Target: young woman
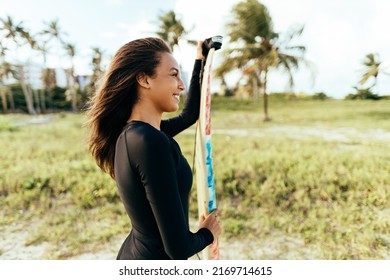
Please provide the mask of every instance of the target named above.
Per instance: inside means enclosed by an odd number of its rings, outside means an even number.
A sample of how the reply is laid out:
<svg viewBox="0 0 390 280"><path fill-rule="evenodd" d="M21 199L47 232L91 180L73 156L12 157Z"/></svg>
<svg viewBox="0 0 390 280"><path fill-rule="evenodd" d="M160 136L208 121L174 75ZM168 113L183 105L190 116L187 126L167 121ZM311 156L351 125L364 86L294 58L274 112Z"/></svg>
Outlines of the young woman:
<svg viewBox="0 0 390 280"><path fill-rule="evenodd" d="M91 101L91 105L88 112L88 124L90 128L89 149L101 169L111 175L116 181L121 199L132 224L132 229L120 248L117 259L186 259L208 246L221 232L217 210L205 217L201 217L197 233L190 232L188 219L189 197L192 181L191 168L182 154L179 146L173 137L196 122L199 113L200 93L199 77L201 68L202 53L201 42L198 43L197 54L185 106L181 114L171 119L162 120L162 113L178 111L181 92L185 89L180 75L179 66L165 42L157 38L145 38L132 41L121 47L114 56L107 72Z"/></svg>

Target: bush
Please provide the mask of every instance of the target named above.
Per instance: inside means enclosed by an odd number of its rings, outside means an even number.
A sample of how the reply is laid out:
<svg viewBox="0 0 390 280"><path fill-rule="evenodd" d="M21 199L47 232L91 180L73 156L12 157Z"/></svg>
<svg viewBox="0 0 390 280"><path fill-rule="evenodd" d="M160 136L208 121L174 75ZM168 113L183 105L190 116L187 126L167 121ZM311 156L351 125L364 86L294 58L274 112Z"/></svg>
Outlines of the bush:
<svg viewBox="0 0 390 280"><path fill-rule="evenodd" d="M315 93L312 97L312 99L317 100L325 100L330 98L326 95L326 94L322 92L317 92L319 93Z"/></svg>
<svg viewBox="0 0 390 280"><path fill-rule="evenodd" d="M373 87L367 88L362 88L360 89L356 87L353 88L356 90L356 93L352 93L348 94L345 98L347 100L379 100L382 98L378 95L373 93L371 89Z"/></svg>
<svg viewBox="0 0 390 280"><path fill-rule="evenodd" d="M67 100L65 93L66 92L66 88L59 87L55 87L52 91L44 93L45 99L45 106L46 110L65 110L67 111L71 109L71 100ZM12 95L14 100L15 110L17 112L22 112L26 113L28 112L24 94L21 86L19 83L8 85L9 91ZM37 101L35 97L37 93L35 89L34 96L33 100L35 109L42 106L42 104L37 104ZM79 92L79 96L83 97L81 101L85 103L87 97ZM7 98L8 108L11 111L11 106L9 98ZM42 98L42 90L38 90L39 98ZM3 110L1 101L0 103L0 110Z"/></svg>

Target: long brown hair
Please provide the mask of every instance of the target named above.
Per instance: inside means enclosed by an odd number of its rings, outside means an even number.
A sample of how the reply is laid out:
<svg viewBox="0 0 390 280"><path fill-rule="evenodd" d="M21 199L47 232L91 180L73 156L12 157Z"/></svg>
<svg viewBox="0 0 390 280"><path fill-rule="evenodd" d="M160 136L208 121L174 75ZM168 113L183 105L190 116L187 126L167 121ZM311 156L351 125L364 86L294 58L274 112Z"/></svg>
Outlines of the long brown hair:
<svg viewBox="0 0 390 280"><path fill-rule="evenodd" d="M113 178L115 178L114 167L115 148L117 139L130 116L133 106L138 101L137 84L136 76L143 73L149 76L154 76L156 67L160 64L160 54L164 52L172 53L164 41L158 38L144 38L128 42L120 48L114 56L107 71L102 79L101 84L97 89L90 101L87 113L87 125L90 129L88 141L89 150L99 166L103 171L108 173Z"/></svg>

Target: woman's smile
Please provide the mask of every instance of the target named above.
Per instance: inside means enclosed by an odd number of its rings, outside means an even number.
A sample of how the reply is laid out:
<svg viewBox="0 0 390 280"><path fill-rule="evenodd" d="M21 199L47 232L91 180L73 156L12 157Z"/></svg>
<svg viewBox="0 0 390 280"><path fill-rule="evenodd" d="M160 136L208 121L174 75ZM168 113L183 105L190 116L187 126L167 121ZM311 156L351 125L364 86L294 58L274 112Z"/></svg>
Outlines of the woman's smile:
<svg viewBox="0 0 390 280"><path fill-rule="evenodd" d="M175 99L176 100L179 102L180 100L180 93L174 93L173 96Z"/></svg>

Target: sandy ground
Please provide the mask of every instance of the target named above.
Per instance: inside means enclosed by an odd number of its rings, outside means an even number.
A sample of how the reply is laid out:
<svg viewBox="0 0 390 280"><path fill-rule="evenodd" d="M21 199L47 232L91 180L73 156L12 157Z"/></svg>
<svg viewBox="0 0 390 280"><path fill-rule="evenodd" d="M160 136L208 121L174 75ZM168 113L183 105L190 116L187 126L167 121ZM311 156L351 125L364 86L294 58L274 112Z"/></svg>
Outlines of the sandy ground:
<svg viewBox="0 0 390 280"><path fill-rule="evenodd" d="M17 259L28 259L26 260L35 259L40 259L44 258L44 253L49 246L48 242L44 242L37 245L32 245L28 246L29 228L23 225L19 224L10 224L1 228L0 247L0 259L6 259L10 260Z"/></svg>
<svg viewBox="0 0 390 280"><path fill-rule="evenodd" d="M257 137L271 134L272 135L284 135L296 139L306 139L316 137L322 138L327 141L338 141L345 142L361 140L390 141L390 132L382 129L370 129L365 131L361 131L353 128L327 128L319 126L315 126L311 127L307 126L291 126L277 125L279 126L270 127L247 129L213 129L213 135L224 135L246 137ZM194 132L186 132L190 134Z"/></svg>
<svg viewBox="0 0 390 280"><path fill-rule="evenodd" d="M254 238L241 240L235 239L227 240L219 239L220 255L221 259L231 260L258 259L321 259L321 252L313 246L305 245L304 240L297 237L289 236L276 232L266 238L261 240L257 240ZM1 227L0 246L0 260L37 260L48 259L48 253L52 247L50 243L44 242L34 244L30 244L29 238L34 231L34 228L40 228L41 221L35 220L22 225L14 223ZM118 235L105 244L99 252L91 252L71 257L68 259L79 260L111 260L115 259L122 242L127 237L122 235ZM196 230L198 222L191 219L190 224L192 231ZM196 260L199 258L195 255L191 259ZM202 258L201 254L198 255Z"/></svg>
<svg viewBox="0 0 390 280"><path fill-rule="evenodd" d="M267 239L260 242L255 240L239 240L219 241L221 259L234 259L238 260L247 259L317 259L321 258L320 252L314 248L305 246L304 241L298 238L275 234ZM19 225L13 224L2 228L3 233L0 239L0 259L5 260L38 260L47 259L46 252L50 249L50 245L47 241L36 245L27 245L29 230ZM107 243L104 249L98 252L91 252L69 258L76 260L111 260L115 259L118 250L125 236L118 236ZM193 256L191 259L197 260L198 256Z"/></svg>

